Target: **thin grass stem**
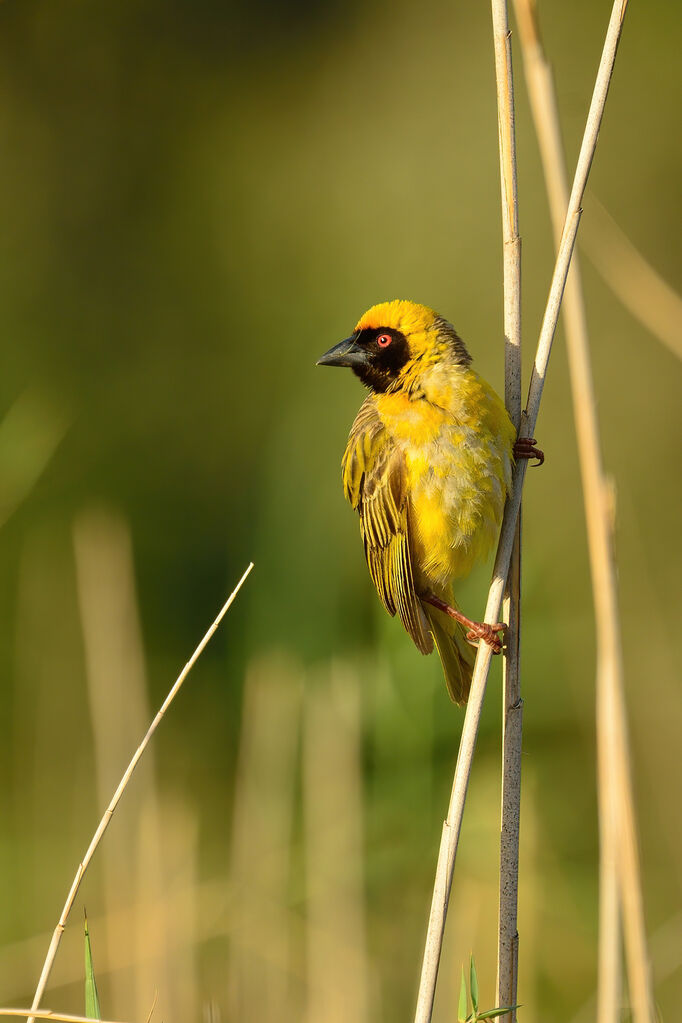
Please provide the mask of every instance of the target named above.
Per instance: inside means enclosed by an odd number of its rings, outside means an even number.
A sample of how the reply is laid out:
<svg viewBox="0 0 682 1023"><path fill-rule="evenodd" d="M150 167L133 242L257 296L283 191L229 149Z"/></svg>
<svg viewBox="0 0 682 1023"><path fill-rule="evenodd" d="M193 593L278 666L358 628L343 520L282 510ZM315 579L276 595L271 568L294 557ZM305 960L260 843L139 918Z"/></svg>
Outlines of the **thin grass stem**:
<svg viewBox="0 0 682 1023"><path fill-rule="evenodd" d="M99 823L86 852L78 868L53 935L41 973L32 1004L31 1009L38 1009L45 990L69 915L81 883L90 862L109 824L119 802L138 764L159 724L192 668L203 652L254 566L250 563L237 584L173 685L132 758L122 777L112 798ZM34 1013L29 1019L30 1023L37 1017Z"/></svg>
<svg viewBox="0 0 682 1023"><path fill-rule="evenodd" d="M625 934L628 984L636 1023L651 1023L654 1019L641 887L625 707L621 631L609 485L603 468L596 399L590 359L590 346L578 263L575 259L567 284L563 311L584 499L597 634L597 724L600 839L600 905L598 1019L607 1023L620 1019L620 963L621 915ZM554 231L557 240L569 196L553 77L542 46L533 0L514 0L520 30L528 90L540 148Z"/></svg>
<svg viewBox="0 0 682 1023"><path fill-rule="evenodd" d="M581 213L581 204L596 146L628 0L615 0L610 19L579 155L572 189L542 325L529 390L526 412L522 418L520 436L531 437L536 426L548 364ZM478 649L460 744L448 812L443 828L421 974L415 1023L428 1023L431 1019L446 916L467 789L492 653L489 644L481 644ZM484 620L492 624L497 620L509 570L527 465L527 460L520 460L515 468L512 491L506 505Z"/></svg>

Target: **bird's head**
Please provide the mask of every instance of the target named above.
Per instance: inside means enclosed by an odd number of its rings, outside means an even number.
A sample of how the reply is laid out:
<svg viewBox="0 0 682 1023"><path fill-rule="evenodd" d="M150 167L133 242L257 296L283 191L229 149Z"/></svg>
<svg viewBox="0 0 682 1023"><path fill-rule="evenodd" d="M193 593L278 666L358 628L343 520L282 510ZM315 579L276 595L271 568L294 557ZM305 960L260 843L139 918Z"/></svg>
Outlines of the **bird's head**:
<svg viewBox="0 0 682 1023"><path fill-rule="evenodd" d="M464 344L451 325L429 307L404 300L394 300L373 306L359 320L351 336L334 346L319 359L317 364L349 367L368 387L377 392L418 388L420 378L424 371L444 359L467 367L471 360Z"/></svg>

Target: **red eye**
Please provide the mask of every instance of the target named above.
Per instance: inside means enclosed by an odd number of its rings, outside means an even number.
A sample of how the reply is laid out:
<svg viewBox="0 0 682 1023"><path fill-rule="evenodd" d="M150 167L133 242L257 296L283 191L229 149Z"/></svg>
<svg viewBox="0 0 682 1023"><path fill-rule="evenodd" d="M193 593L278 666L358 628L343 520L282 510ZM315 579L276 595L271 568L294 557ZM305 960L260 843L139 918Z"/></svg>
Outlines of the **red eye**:
<svg viewBox="0 0 682 1023"><path fill-rule="evenodd" d="M391 343L392 339L391 335L385 333L378 336L376 340L379 347L384 348L388 347Z"/></svg>

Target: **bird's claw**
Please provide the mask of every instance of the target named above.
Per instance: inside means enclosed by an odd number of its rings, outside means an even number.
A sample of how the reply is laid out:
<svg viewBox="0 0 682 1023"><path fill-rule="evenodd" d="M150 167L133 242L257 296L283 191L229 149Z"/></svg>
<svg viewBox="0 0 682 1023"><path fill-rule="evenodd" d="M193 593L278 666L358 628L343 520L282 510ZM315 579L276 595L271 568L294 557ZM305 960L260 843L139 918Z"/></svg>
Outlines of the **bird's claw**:
<svg viewBox="0 0 682 1023"><path fill-rule="evenodd" d="M535 438L530 438L522 437L517 439L513 447L513 451L515 459L537 459L535 465L538 466L542 465L545 457L543 451L537 447Z"/></svg>
<svg viewBox="0 0 682 1023"><path fill-rule="evenodd" d="M500 632L504 633L508 626L504 623L487 624L489 623L473 623L471 628L466 632L466 639L471 642L478 640L482 640L492 647L493 654L498 654L502 651L503 641L498 634Z"/></svg>
<svg viewBox="0 0 682 1023"><path fill-rule="evenodd" d="M457 621L467 629L466 639L475 645L478 640L482 640L492 647L493 653L498 654L502 651L503 641L496 633L506 631L507 627L505 623L490 624L473 620L464 615L458 610L428 591L422 595L421 599L430 604Z"/></svg>

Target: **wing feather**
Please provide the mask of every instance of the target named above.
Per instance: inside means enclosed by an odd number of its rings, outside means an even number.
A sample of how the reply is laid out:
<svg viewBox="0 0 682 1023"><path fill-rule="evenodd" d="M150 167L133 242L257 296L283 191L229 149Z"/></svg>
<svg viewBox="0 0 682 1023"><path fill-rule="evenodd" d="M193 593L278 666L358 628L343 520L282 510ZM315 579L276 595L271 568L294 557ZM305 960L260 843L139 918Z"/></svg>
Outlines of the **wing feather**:
<svg viewBox="0 0 682 1023"><path fill-rule="evenodd" d="M409 505L404 457L384 426L374 403L373 396L369 396L363 404L352 427L342 465L344 491L352 507L358 511L366 558L370 574L384 607L392 615L398 614L405 628L419 649L425 654L433 650L433 640L415 588L410 551Z"/></svg>

